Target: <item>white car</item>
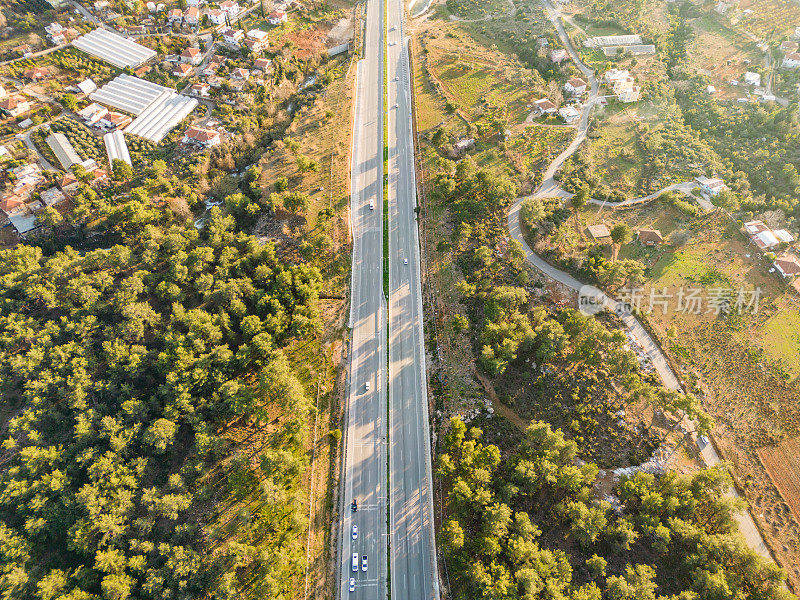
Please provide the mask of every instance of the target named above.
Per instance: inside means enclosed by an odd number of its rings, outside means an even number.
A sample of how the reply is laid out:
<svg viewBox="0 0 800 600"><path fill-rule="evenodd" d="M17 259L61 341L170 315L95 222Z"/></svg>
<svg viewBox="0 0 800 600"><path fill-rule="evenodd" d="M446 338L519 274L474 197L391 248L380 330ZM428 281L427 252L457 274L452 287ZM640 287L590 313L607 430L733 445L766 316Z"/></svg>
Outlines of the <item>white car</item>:
<svg viewBox="0 0 800 600"><path fill-rule="evenodd" d="M370 383L368 380L365 384L365 390L368 391L370 390Z"/></svg>
<svg viewBox="0 0 800 600"><path fill-rule="evenodd" d="M349 580L349 590L350 592L354 592L355 590L355 578L352 578L352 576Z"/></svg>
<svg viewBox="0 0 800 600"><path fill-rule="evenodd" d="M393 46L397 44L397 42L395 41L391 41L390 43L389 41L389 46Z"/></svg>
<svg viewBox="0 0 800 600"><path fill-rule="evenodd" d="M374 210L375 207L374 200L370 200L369 205L370 210Z"/></svg>
<svg viewBox="0 0 800 600"><path fill-rule="evenodd" d="M368 556L364 555L362 557L361 569L366 572L367 570L367 557Z"/></svg>
<svg viewBox="0 0 800 600"><path fill-rule="evenodd" d="M358 555L357 553L353 553L352 558L352 571L357 573L358 569Z"/></svg>
<svg viewBox="0 0 800 600"><path fill-rule="evenodd" d="M399 81L399 76L395 76L394 81Z"/></svg>
<svg viewBox="0 0 800 600"><path fill-rule="evenodd" d="M356 540L358 536L358 527L357 525L353 525L352 530L352 540Z"/></svg>
<svg viewBox="0 0 800 600"><path fill-rule="evenodd" d="M397 109L399 105L397 103L392 106L394 107L392 108Z"/></svg>

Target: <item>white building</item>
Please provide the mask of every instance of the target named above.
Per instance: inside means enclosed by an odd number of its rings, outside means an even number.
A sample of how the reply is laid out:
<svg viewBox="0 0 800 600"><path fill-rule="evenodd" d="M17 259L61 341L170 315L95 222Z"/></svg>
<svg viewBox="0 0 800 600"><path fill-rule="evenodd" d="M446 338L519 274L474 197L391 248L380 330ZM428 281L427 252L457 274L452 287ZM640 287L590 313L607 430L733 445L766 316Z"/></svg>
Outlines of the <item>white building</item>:
<svg viewBox="0 0 800 600"><path fill-rule="evenodd" d="M183 143L204 147L210 147L218 145L221 141L221 137L218 131L193 126L188 128L183 138Z"/></svg>
<svg viewBox="0 0 800 600"><path fill-rule="evenodd" d="M753 72L747 72L744 73L743 79L746 84L757 87L761 85L761 78L760 74Z"/></svg>
<svg viewBox="0 0 800 600"><path fill-rule="evenodd" d="M268 19L269 23L273 25L278 25L287 22L288 17L286 12L276 10L269 14Z"/></svg>
<svg viewBox="0 0 800 600"><path fill-rule="evenodd" d="M701 191L711 196L715 196L725 189L727 188L723 180L718 178L710 178L703 176L695 178L695 180L701 189Z"/></svg>
<svg viewBox="0 0 800 600"><path fill-rule="evenodd" d="M566 106L559 109L558 113L564 120L568 125L576 121L580 118L580 113L575 107L571 106Z"/></svg>
<svg viewBox="0 0 800 600"><path fill-rule="evenodd" d="M91 125L98 123L109 112L106 108L96 103L92 103L79 111L77 113L86 124Z"/></svg>
<svg viewBox="0 0 800 600"><path fill-rule="evenodd" d="M586 91L587 87L587 83L580 78L575 77L568 80L564 87L567 92L574 95L582 95Z"/></svg>
<svg viewBox="0 0 800 600"><path fill-rule="evenodd" d="M226 13L219 9L209 9L205 13L211 23L215 25L224 25L226 22Z"/></svg>
<svg viewBox="0 0 800 600"><path fill-rule="evenodd" d="M222 36L224 43L230 46L238 48L240 44L244 37L244 32L245 31L231 28L227 28L222 31Z"/></svg>
<svg viewBox="0 0 800 600"><path fill-rule="evenodd" d="M239 4L233 0L225 0L219 4L219 8L231 16L237 16L241 10Z"/></svg>
<svg viewBox="0 0 800 600"><path fill-rule="evenodd" d="M790 52L785 55L782 62L782 67L787 68L795 68L800 67L800 53L796 52Z"/></svg>

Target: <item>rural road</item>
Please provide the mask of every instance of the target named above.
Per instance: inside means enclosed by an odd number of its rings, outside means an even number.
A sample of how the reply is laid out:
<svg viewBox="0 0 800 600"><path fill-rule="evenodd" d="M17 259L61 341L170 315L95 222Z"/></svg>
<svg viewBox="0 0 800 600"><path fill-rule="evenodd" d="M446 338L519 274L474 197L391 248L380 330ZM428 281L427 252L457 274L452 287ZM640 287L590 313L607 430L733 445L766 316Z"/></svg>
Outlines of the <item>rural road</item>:
<svg viewBox="0 0 800 600"><path fill-rule="evenodd" d="M390 556L392 600L431 600L439 598L434 528L428 394L424 346L420 253L416 212L417 207L409 49L403 19L403 0L386 0L387 22L388 190L389 256L389 351L390 463Z"/></svg>
<svg viewBox="0 0 800 600"><path fill-rule="evenodd" d="M386 386L387 342L387 309L383 291L382 251L383 247L382 189L383 123L382 107L383 37L383 0L368 0L366 16L366 54L357 64L357 72L351 174L351 210L354 245L352 258L350 323L352 339L349 382L344 421L344 462L341 480L338 567L339 576L338 599L367 600L384 599L387 594L387 390ZM358 555L356 571L352 570L352 554ZM358 504L357 512L351 512L350 503L355 499ZM348 590L351 577L355 579L354 592ZM358 527L357 539L352 539L353 525ZM366 556L368 569L362 570L361 561Z"/></svg>
<svg viewBox="0 0 800 600"><path fill-rule="evenodd" d="M534 192L534 197L567 197L572 196L555 182L554 175L585 139L588 128L589 114L597 96L596 80L592 72L581 62L562 25L559 14L548 1L544 0L547 12L568 52L577 66L593 82L589 100L584 107L580 124L575 138L568 148L553 161L546 170L542 185ZM625 325L635 336L654 366L665 387L671 390L682 391L681 385L661 349L638 320L625 309L624 305L596 288L591 289L595 302L620 315ZM528 262L550 278L577 292L588 287L567 273L552 266L531 250L524 238L521 226L520 211L525 198L519 198L509 210L508 225L511 236L522 244ZM762 557L773 559L748 509L734 515L746 544ZM701 459L709 467L718 466L721 462L713 442L708 442L701 450ZM648 196L619 203L636 203L651 199L670 189L689 190L695 186L690 182L683 182L666 188ZM740 496L732 487L726 494L732 496ZM592 199L594 203L602 204L602 201Z"/></svg>

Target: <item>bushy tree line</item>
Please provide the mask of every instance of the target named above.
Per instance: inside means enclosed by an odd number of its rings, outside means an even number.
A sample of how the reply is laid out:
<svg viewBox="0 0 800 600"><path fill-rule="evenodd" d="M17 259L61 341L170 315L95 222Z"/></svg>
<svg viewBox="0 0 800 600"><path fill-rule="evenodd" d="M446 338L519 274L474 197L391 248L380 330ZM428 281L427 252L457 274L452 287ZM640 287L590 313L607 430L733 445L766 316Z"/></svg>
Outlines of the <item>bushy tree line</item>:
<svg viewBox="0 0 800 600"><path fill-rule="evenodd" d="M315 306L321 279L313 267L284 265L271 244L261 246L253 237L233 232L233 220L215 212L204 231L160 224L143 201L134 199L101 208L116 246L82 253L67 248L46 257L38 247L20 245L0 253L0 391L4 419L0 484L0 598L9 599L239 598L242 588L265 598L290 597L293 578L302 572L302 531L306 526L298 490L305 463L306 420L312 407L283 350L293 339L313 336L319 325ZM249 420L269 424L269 442L260 455L242 454L223 432L230 423ZM214 503L230 498L248 507L218 529L204 529Z"/></svg>
<svg viewBox="0 0 800 600"><path fill-rule="evenodd" d="M543 422L531 423L520 446L503 455L497 446L481 443L482 432L454 418L445 439L445 452L439 456L438 475L448 481L447 514L440 534L455 597L476 600L532 600L536 599L613 600L787 599L794 597L783 588L785 574L773 563L764 560L744 545L731 512L741 504L723 493L731 486L727 473L716 468L690 476L637 474L623 478L615 490L619 505L595 499L593 487L599 471L594 464L577 462L577 445Z"/></svg>

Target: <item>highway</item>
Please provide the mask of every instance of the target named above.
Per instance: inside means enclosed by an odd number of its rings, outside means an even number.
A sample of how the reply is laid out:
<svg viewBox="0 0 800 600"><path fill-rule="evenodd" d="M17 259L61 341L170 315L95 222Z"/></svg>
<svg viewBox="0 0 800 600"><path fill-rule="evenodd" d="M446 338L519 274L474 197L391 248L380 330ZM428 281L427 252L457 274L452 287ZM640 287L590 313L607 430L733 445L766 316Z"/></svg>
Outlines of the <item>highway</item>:
<svg viewBox="0 0 800 600"><path fill-rule="evenodd" d="M416 197L408 42L404 34L402 0L367 0L363 58L358 62L351 173L351 208L354 243L351 282L351 333L350 376L344 427L344 463L341 483L339 555L339 598L384 600L388 595L387 583L390 566L393 600L438 600L439 594L433 525L431 456L425 368L419 243L415 209ZM387 107L388 146L389 298L388 305L383 294L383 110ZM352 554L358 554L358 571L352 571ZM350 511L353 498L359 503L357 512ZM367 555L367 571L361 569L361 559ZM384 106L383 84L387 84L388 98ZM358 538L352 539L353 524L358 527ZM355 591L349 592L351 576L355 581Z"/></svg>
<svg viewBox="0 0 800 600"><path fill-rule="evenodd" d="M404 29L402 0L386 0L387 21L388 133L389 279L389 355L390 461L390 553L392 600L420 600L439 599L433 524L431 459L421 292L420 249L415 209L417 205L414 162L411 83L409 64L409 40Z"/></svg>
<svg viewBox="0 0 800 600"><path fill-rule="evenodd" d="M384 599L387 594L387 518L387 395L386 391L387 337L387 309L383 293L382 232L383 143L382 86L383 0L369 0L367 4L364 58L357 63L356 100L354 114L351 174L351 213L353 236L350 325L352 338L348 397L344 419L344 461L341 482L339 556L340 575L338 597L342 599L364 600ZM352 556L355 552L358 556L357 572L352 572ZM355 498L359 504L357 512L351 512L350 503ZM352 540L352 525L358 526L358 539ZM361 570L362 555L367 557L367 571ZM355 578L355 591L349 592L350 577Z"/></svg>

